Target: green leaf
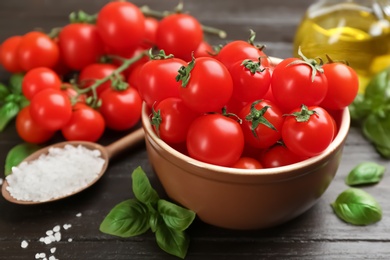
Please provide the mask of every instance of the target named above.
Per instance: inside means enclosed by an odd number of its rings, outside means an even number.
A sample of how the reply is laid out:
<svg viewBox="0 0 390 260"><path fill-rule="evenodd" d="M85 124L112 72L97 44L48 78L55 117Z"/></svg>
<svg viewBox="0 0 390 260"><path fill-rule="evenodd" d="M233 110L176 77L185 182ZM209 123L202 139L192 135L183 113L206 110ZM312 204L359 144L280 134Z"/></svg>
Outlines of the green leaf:
<svg viewBox="0 0 390 260"><path fill-rule="evenodd" d="M141 167L139 166L133 171L132 176L132 186L133 192L136 198L143 203L148 204L155 204L159 201L159 197L157 193L152 187L145 173Z"/></svg>
<svg viewBox="0 0 390 260"><path fill-rule="evenodd" d="M374 76L372 80L370 81L365 90L365 100L370 100L372 107L371 109L374 110L383 104L388 103L390 100L390 67L381 72Z"/></svg>
<svg viewBox="0 0 390 260"><path fill-rule="evenodd" d="M112 209L102 222L100 226L100 231L108 234L126 238L139 235L145 233L149 228L149 217L148 208L142 203L137 200L133 199L129 199L118 204Z"/></svg>
<svg viewBox="0 0 390 260"><path fill-rule="evenodd" d="M356 185L361 185L378 183L382 178L386 168L383 166L373 162L364 162L359 164L348 174L348 175L345 180L346 184L351 186Z"/></svg>
<svg viewBox="0 0 390 260"><path fill-rule="evenodd" d="M189 236L185 232L172 229L167 226L168 225L160 224L155 234L157 243L160 248L166 252L173 255L184 259L187 253L190 241Z"/></svg>
<svg viewBox="0 0 390 260"><path fill-rule="evenodd" d="M341 193L337 198L331 205L334 211L338 217L348 223L355 225L367 225L372 224L381 220L382 216L382 211L381 207L377 201L371 195L364 191L360 189L354 188L350 188Z"/></svg>
<svg viewBox="0 0 390 260"><path fill-rule="evenodd" d="M372 113L364 120L362 128L364 136L373 143L374 146L376 146L377 150L382 156L386 158L390 158L390 153L383 153L380 151L386 151L390 150L390 115L388 112L382 116L377 115L379 114Z"/></svg>
<svg viewBox="0 0 390 260"><path fill-rule="evenodd" d="M19 73L15 73L17 74L12 74L9 81L9 85L10 89L13 94L22 94L22 82L24 75Z"/></svg>
<svg viewBox="0 0 390 260"><path fill-rule="evenodd" d="M12 173L12 167L19 165L23 160L31 154L40 149L42 147L40 146L35 144L27 143L22 143L13 147L8 153L5 160L5 176L7 176Z"/></svg>
<svg viewBox="0 0 390 260"><path fill-rule="evenodd" d="M0 109L0 132L2 132L11 120L16 117L16 116L20 110L19 106L17 103L13 102L7 102L9 103L5 103Z"/></svg>
<svg viewBox="0 0 390 260"><path fill-rule="evenodd" d="M10 92L7 87L8 86L3 85L5 84L0 83L0 105L4 102L6 98L10 93Z"/></svg>
<svg viewBox="0 0 390 260"><path fill-rule="evenodd" d="M371 107L369 98L366 100L363 94L359 93L355 98L353 102L350 104L348 108L349 108L351 119L355 121L360 121L366 117L370 112Z"/></svg>
<svg viewBox="0 0 390 260"><path fill-rule="evenodd" d="M177 205L165 200L161 199L158 202L158 211L162 217L165 223L168 227L179 231L183 231L187 229L191 224L195 218L196 214L192 211Z"/></svg>

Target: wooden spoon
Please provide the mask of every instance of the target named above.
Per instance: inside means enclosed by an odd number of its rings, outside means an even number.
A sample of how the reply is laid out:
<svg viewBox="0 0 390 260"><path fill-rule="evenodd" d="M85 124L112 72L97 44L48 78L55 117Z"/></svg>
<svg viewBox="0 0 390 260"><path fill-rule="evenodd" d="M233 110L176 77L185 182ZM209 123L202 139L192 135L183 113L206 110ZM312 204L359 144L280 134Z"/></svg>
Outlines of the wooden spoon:
<svg viewBox="0 0 390 260"><path fill-rule="evenodd" d="M71 194L59 197L44 201L29 201L19 200L11 196L11 195L7 189L9 185L6 179L4 181L2 187L2 194L4 198L10 202L18 204L40 204L58 200L71 196L84 190L91 186L99 180L103 175L106 171L110 159L124 150L144 140L144 131L142 127L139 129L134 131L122 138L112 143L107 146L103 146L99 144L91 142L83 141L68 141L54 144L43 148L35 152L23 160L27 162L32 161L36 159L42 154L47 154L49 149L53 147L61 148L69 144L75 146L81 145L91 150L99 150L101 153L101 158L105 160L104 164L101 171L95 179L87 185L75 191Z"/></svg>

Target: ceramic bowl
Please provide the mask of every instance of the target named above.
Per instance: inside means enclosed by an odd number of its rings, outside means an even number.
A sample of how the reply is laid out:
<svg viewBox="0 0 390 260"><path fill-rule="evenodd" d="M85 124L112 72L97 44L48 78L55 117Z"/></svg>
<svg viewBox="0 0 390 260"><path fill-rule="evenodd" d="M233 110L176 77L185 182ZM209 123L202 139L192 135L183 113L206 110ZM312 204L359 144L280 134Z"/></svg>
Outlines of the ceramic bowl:
<svg viewBox="0 0 390 260"><path fill-rule="evenodd" d="M338 132L334 140L326 150L319 155L291 165L274 168L250 170L225 167L213 165L199 161L179 152L160 139L153 130L149 120L149 112L147 107L144 103L142 114L142 123L144 128L146 145L149 160L164 189L171 200L189 209L193 210L202 221L215 226L231 229L245 230L269 228L286 222L300 215L312 207L320 198L329 186L335 175L341 160L343 147L350 127L350 116L348 108L334 113L334 117L338 127Z"/></svg>

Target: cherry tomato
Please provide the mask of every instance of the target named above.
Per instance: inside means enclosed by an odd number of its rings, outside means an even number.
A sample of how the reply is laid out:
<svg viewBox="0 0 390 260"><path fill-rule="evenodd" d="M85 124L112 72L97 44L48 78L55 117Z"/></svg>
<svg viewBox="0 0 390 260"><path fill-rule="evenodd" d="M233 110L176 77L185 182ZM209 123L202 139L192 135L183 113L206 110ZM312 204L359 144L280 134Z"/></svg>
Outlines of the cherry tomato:
<svg viewBox="0 0 390 260"><path fill-rule="evenodd" d="M186 69L193 68L188 72L186 72L184 77L181 77L180 82L182 84L180 88L180 96L188 107L198 112L213 112L220 111L228 102L232 96L233 90L233 82L229 72L223 64L214 58L206 57L200 57L193 60L187 67L183 67L182 69Z"/></svg>
<svg viewBox="0 0 390 260"><path fill-rule="evenodd" d="M166 59L152 59L144 64L138 73L138 90L142 99L143 99L150 108L164 99L170 97L179 97L179 91L181 83L176 81L176 77L179 69L187 64L184 60L175 58L168 58Z"/></svg>
<svg viewBox="0 0 390 260"><path fill-rule="evenodd" d="M194 17L188 14L182 13L176 13L168 15L161 20L157 29L156 36L156 43L159 49L163 49L167 54L173 54L176 58L180 58L186 61L190 61L192 57L192 53L196 50L203 39L203 31L201 25L198 20Z"/></svg>
<svg viewBox="0 0 390 260"><path fill-rule="evenodd" d="M133 127L140 120L142 107L142 100L138 92L135 88L130 87L125 90L115 90L111 88L107 89L101 93L100 97L102 104L99 109L105 121L108 128L115 130L127 130Z"/></svg>
<svg viewBox="0 0 390 260"><path fill-rule="evenodd" d="M155 107L151 121L154 130L161 139L166 142L170 144L175 143L182 143L186 141L187 133L190 126L193 121L200 114L195 112L188 108L180 98L171 97L163 100Z"/></svg>
<svg viewBox="0 0 390 260"><path fill-rule="evenodd" d="M54 68L59 61L60 54L58 45L47 35L41 32L36 31L32 31L24 35L21 40L18 47L17 53L18 61L20 66L24 71L28 71L34 68L39 67L43 67Z"/></svg>
<svg viewBox="0 0 390 260"><path fill-rule="evenodd" d="M223 166L232 166L240 157L244 148L244 136L238 122L233 119L220 114L206 114L196 118L190 126L187 137L187 147L189 155L193 158L208 163Z"/></svg>
<svg viewBox="0 0 390 260"><path fill-rule="evenodd" d="M73 70L81 70L86 66L90 64L98 62L99 58L104 54L105 49L103 41L101 38L96 26L92 24L82 23L72 23L63 27L59 34L59 47L64 64Z"/></svg>
<svg viewBox="0 0 390 260"><path fill-rule="evenodd" d="M235 163L231 166L232 168L249 169L260 169L264 168L261 163L257 160L253 158L249 157L240 157L240 159Z"/></svg>
<svg viewBox="0 0 390 260"><path fill-rule="evenodd" d="M253 59L257 60L260 56L261 60L262 67L269 67L269 62L266 55L262 50L246 41L239 40L235 40L230 42L223 46L217 55L216 58L224 64L228 69L234 64L239 61L242 61L246 59Z"/></svg>
<svg viewBox="0 0 390 260"><path fill-rule="evenodd" d="M155 19L157 18L149 17L145 17L145 21L144 19L145 25L145 33L143 41L141 45L144 48L148 49L154 47L156 44L156 37L157 29L159 25L159 20Z"/></svg>
<svg viewBox="0 0 390 260"><path fill-rule="evenodd" d="M293 109L300 108L302 104L309 106L319 105L325 98L328 87L327 77L318 70L313 78L313 72L315 68L309 64L298 58L287 58L279 63L275 68L272 75L271 82L272 92L276 102L284 111L289 112Z"/></svg>
<svg viewBox="0 0 390 260"><path fill-rule="evenodd" d="M69 99L62 91L49 88L42 90L33 96L30 105L30 113L33 120L38 124L44 128L48 130L55 131L60 129L67 124L70 119L72 115L72 107L71 103Z"/></svg>
<svg viewBox="0 0 390 260"><path fill-rule="evenodd" d="M76 103L77 102L85 103L87 98L86 94L79 94L73 85L69 83L62 83L61 88L61 90L71 101Z"/></svg>
<svg viewBox="0 0 390 260"><path fill-rule="evenodd" d="M8 72L13 73L18 73L23 71L23 70L19 64L17 54L18 47L21 41L22 37L22 36L17 35L19 36L13 36L6 39L2 44L0 50L0 60L1 64Z"/></svg>
<svg viewBox="0 0 390 260"><path fill-rule="evenodd" d="M81 88L87 88L94 84L96 81L104 78L111 75L117 68L116 66L111 64L97 63L93 63L83 68L80 72L78 79L79 84ZM111 80L107 80L107 81L98 86L96 89L97 94L99 95L105 90L111 88L112 83Z"/></svg>
<svg viewBox="0 0 390 260"><path fill-rule="evenodd" d="M98 15L96 24L101 37L105 44L109 47L119 52L122 52L136 49L145 37L145 28L144 15L136 5L126 1L112 1L103 6L99 12Z"/></svg>
<svg viewBox="0 0 390 260"><path fill-rule="evenodd" d="M324 74L327 78L328 84L328 90L326 95L324 99L321 104L321 108L322 107L335 110L342 109L346 107L352 103L356 96L358 92L359 86L359 80L356 72L352 68L345 64L341 63L328 63L323 65Z"/></svg>
<svg viewBox="0 0 390 260"><path fill-rule="evenodd" d="M22 92L25 97L30 101L33 97L33 96L42 90L47 88L51 88L56 90L60 90L62 84L61 80L55 72L51 69L44 67L37 67L27 72L23 78L22 83Z"/></svg>
<svg viewBox="0 0 390 260"><path fill-rule="evenodd" d="M259 100L248 104L242 109L238 115L242 120L241 126L243 130L245 136L245 140L248 145L258 148L266 148L271 146L277 142L281 137L281 132L284 119L282 111L275 104L270 101L266 100Z"/></svg>
<svg viewBox="0 0 390 260"><path fill-rule="evenodd" d="M260 159L261 164L266 168L272 168L284 166L296 163L302 161L308 157L305 157L299 156L288 149L283 145L279 144L275 144L275 145L266 150L261 154Z"/></svg>
<svg viewBox="0 0 390 260"><path fill-rule="evenodd" d="M195 58L202 57L215 57L213 48L208 42L204 41L203 41L199 44L198 48L194 51L194 56Z"/></svg>
<svg viewBox="0 0 390 260"><path fill-rule="evenodd" d="M310 157L318 155L326 149L333 140L335 128L334 121L329 113L323 108L316 106L307 107L303 105L301 109L296 109L286 116L282 129L282 138L287 148L299 156Z"/></svg>
<svg viewBox="0 0 390 260"><path fill-rule="evenodd" d="M103 134L105 129L105 122L102 116L99 112L88 106L81 103L79 103L74 106L69 122L61 129L62 134L66 140L72 141L75 140L94 142L98 141Z"/></svg>
<svg viewBox="0 0 390 260"><path fill-rule="evenodd" d="M233 81L233 98L243 102L252 102L259 99L263 98L267 92L270 86L271 78L269 71L262 66L260 61L251 59L245 59L247 60L239 61L232 65L229 70Z"/></svg>
<svg viewBox="0 0 390 260"><path fill-rule="evenodd" d="M19 136L22 139L26 142L40 144L45 142L52 138L56 131L47 130L37 123L32 119L29 111L31 107L27 106L22 109L18 114L16 118L16 129Z"/></svg>

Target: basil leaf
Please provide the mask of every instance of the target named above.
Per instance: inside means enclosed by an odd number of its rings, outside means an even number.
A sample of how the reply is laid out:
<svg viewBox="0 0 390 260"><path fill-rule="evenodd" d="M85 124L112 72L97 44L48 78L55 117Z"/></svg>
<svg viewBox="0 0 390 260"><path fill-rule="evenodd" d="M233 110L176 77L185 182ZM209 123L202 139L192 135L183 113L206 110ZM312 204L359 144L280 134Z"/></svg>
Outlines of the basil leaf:
<svg viewBox="0 0 390 260"><path fill-rule="evenodd" d="M22 82L24 75L19 73L15 73L17 74L12 74L9 81L10 86L9 84L10 89L13 94L22 94Z"/></svg>
<svg viewBox="0 0 390 260"><path fill-rule="evenodd" d="M141 167L139 166L133 171L132 176L132 186L133 192L136 198L143 203L148 204L154 204L158 202L159 198L158 194L157 193L152 187L145 173Z"/></svg>
<svg viewBox="0 0 390 260"><path fill-rule="evenodd" d="M372 113L364 120L363 125L363 133L365 137L373 143L377 150L382 156L386 158L390 158L390 153L385 152L390 150L390 114L386 113L382 116L377 115L379 114Z"/></svg>
<svg viewBox="0 0 390 260"><path fill-rule="evenodd" d="M0 106L3 102L4 104L4 102L6 98L10 93L10 92L7 87L8 86L3 85L5 84L0 83Z"/></svg>
<svg viewBox="0 0 390 260"><path fill-rule="evenodd" d="M372 110L377 110L375 109L390 101L390 68L388 68L374 76L374 78L370 81L365 90L365 99L367 100L371 100Z"/></svg>
<svg viewBox="0 0 390 260"><path fill-rule="evenodd" d="M368 99L366 100L363 94L359 93L355 98L354 101L350 104L348 108L349 108L351 119L355 121L360 121L367 116L370 112L371 107L370 100Z"/></svg>
<svg viewBox="0 0 390 260"><path fill-rule="evenodd" d="M162 217L166 225L171 228L179 231L183 231L187 229L191 224L195 218L196 214L192 211L177 205L165 200L162 199L158 201L158 211Z"/></svg>
<svg viewBox="0 0 390 260"><path fill-rule="evenodd" d="M137 200L133 199L129 199L118 204L113 208L105 218L100 226L100 231L108 234L126 238L139 235L145 233L149 228L149 219L148 208L142 203Z"/></svg>
<svg viewBox="0 0 390 260"><path fill-rule="evenodd" d="M15 118L18 113L20 109L17 103L13 102L7 102L9 103L5 103L0 109L0 132L3 131L10 121L14 118Z"/></svg>
<svg viewBox="0 0 390 260"><path fill-rule="evenodd" d="M341 193L337 198L331 205L334 211L338 217L348 223L355 225L368 225L379 221L382 217L382 211L381 207L377 201L369 194L361 189L354 188L350 188Z"/></svg>
<svg viewBox="0 0 390 260"><path fill-rule="evenodd" d="M7 176L12 173L12 167L19 165L26 157L33 153L41 148L39 145L28 143L22 143L13 147L8 153L5 160L5 176Z"/></svg>
<svg viewBox="0 0 390 260"><path fill-rule="evenodd" d="M189 246L190 240L188 236L185 232L172 229L167 226L163 224L160 224L155 234L157 243L160 248L166 252L173 255L183 259L185 258Z"/></svg>
<svg viewBox="0 0 390 260"><path fill-rule="evenodd" d="M348 175L345 180L346 184L351 186L356 185L372 184L377 183L382 179L384 173L386 168L383 166L373 162L365 162L358 164Z"/></svg>

